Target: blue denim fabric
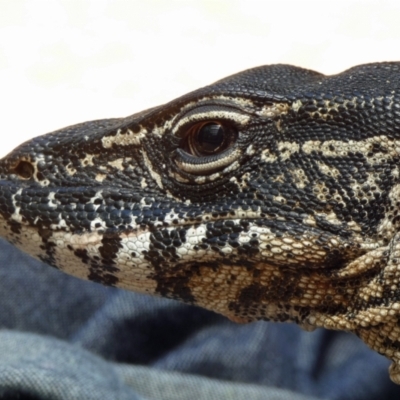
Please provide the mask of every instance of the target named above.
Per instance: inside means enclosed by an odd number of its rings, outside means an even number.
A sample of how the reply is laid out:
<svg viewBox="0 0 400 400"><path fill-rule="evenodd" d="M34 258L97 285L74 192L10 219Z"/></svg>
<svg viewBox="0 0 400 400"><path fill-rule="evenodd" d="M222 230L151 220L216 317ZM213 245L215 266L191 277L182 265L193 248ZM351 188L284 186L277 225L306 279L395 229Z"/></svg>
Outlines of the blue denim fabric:
<svg viewBox="0 0 400 400"><path fill-rule="evenodd" d="M400 399L400 388L389 381L387 369L390 361L368 349L357 337L345 333L321 330L306 333L293 324L280 324L261 322L244 325L237 325L214 313L166 300L105 287L68 276L22 254L4 242L0 242L0 398L57 399L172 399L176 400L235 399L274 399L278 400L329 399Z"/></svg>

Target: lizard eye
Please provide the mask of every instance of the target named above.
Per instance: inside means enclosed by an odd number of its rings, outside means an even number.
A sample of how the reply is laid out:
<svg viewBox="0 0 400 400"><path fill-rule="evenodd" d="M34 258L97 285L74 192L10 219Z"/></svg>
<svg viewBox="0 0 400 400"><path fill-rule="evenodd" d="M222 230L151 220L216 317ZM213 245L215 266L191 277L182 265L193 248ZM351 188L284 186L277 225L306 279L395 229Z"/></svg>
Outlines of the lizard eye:
<svg viewBox="0 0 400 400"><path fill-rule="evenodd" d="M201 122L196 124L191 127L183 140L181 148L193 156L198 157L204 157L219 154L234 144L236 140L237 134L235 130L226 124L222 124L221 122L214 121Z"/></svg>
<svg viewBox="0 0 400 400"><path fill-rule="evenodd" d="M185 137L182 148L190 154L197 157L201 157L218 154L230 147L235 142L237 134L231 127L216 121L207 122L209 121L195 124L189 130L189 131Z"/></svg>
<svg viewBox="0 0 400 400"><path fill-rule="evenodd" d="M235 145L238 138L238 131L233 124L226 121L213 121L208 120L195 123L186 130L183 135L178 148L176 151L175 163L182 171L196 175L208 175L223 169L239 158L241 154L240 150Z"/></svg>

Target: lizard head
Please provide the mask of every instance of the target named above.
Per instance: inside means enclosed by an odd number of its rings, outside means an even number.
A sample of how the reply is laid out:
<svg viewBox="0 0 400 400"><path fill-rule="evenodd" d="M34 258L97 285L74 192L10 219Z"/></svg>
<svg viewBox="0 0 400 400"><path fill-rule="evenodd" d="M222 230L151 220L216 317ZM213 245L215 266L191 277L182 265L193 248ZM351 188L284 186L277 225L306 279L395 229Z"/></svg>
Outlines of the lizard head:
<svg viewBox="0 0 400 400"><path fill-rule="evenodd" d="M374 294L364 289L379 275L389 256L388 247L396 233L399 187L399 63L385 63L357 67L333 76L284 65L265 66L242 72L166 104L125 118L96 121L72 126L28 141L0 161L0 232L3 237L32 255L68 273L107 284L181 300L217 311L239 322L258 319L293 320L305 326L321 325L356 330L358 309L367 307Z"/></svg>

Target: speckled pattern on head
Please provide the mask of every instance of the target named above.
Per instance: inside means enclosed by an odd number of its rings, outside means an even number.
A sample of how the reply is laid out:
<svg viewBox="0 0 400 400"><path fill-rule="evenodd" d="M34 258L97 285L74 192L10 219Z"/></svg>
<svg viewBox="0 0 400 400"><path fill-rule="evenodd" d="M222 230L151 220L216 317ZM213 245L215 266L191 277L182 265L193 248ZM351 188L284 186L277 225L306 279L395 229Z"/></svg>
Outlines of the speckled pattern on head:
<svg viewBox="0 0 400 400"><path fill-rule="evenodd" d="M333 77L288 65L272 65L251 69L224 79L166 104L124 118L95 121L72 126L26 142L0 161L0 234L21 249L65 272L109 285L164 296L211 309L239 322L256 320L293 321L308 329L323 327L354 332L372 348L393 360L390 373L393 380L400 384L400 170L400 63L381 63L358 66Z"/></svg>

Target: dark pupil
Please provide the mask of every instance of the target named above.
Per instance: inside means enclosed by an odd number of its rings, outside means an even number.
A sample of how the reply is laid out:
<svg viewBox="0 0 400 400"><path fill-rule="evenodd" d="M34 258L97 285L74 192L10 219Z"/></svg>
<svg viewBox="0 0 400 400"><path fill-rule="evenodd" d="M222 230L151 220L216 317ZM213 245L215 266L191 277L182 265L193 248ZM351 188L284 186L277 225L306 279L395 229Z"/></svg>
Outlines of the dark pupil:
<svg viewBox="0 0 400 400"><path fill-rule="evenodd" d="M224 140L224 130L222 126L214 123L210 123L201 127L197 134L198 150L205 153L210 153L214 152L223 144Z"/></svg>

